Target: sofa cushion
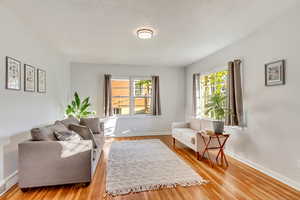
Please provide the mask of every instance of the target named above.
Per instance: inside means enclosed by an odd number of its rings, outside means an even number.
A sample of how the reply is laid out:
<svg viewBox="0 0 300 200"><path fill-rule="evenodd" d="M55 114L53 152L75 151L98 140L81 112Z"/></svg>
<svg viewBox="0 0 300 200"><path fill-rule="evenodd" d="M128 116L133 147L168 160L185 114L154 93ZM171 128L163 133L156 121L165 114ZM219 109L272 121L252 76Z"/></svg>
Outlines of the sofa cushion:
<svg viewBox="0 0 300 200"><path fill-rule="evenodd" d="M71 130L67 131L54 131L54 134L57 139L57 140L62 141L78 141L82 139L81 136L73 131L69 131Z"/></svg>
<svg viewBox="0 0 300 200"><path fill-rule="evenodd" d="M101 132L100 126L100 122L99 118L81 118L80 120L80 124L84 126L86 126L91 129L91 131L95 134L100 134Z"/></svg>
<svg viewBox="0 0 300 200"><path fill-rule="evenodd" d="M214 130L213 126L213 122L210 120L206 119L202 119L200 123L201 123L201 130Z"/></svg>
<svg viewBox="0 0 300 200"><path fill-rule="evenodd" d="M63 120L59 121L56 121L62 123L65 127L69 128L70 123L71 124L75 124L79 125L80 123L80 121L76 118L73 116L69 116L69 117Z"/></svg>
<svg viewBox="0 0 300 200"><path fill-rule="evenodd" d="M201 120L197 119L192 119L190 122L190 128L196 130L200 131L201 129Z"/></svg>
<svg viewBox="0 0 300 200"><path fill-rule="evenodd" d="M37 128L33 128L31 131L32 140L37 141L46 141L57 140L54 134L54 131L59 131L57 132L64 131L68 131L68 129L62 124L58 122L55 123L55 124L47 126Z"/></svg>
<svg viewBox="0 0 300 200"><path fill-rule="evenodd" d="M198 131L188 128L176 128L172 130L172 135L178 140L187 146L195 150L196 148L196 142Z"/></svg>
<svg viewBox="0 0 300 200"><path fill-rule="evenodd" d="M94 148L97 148L98 147L93 134L91 130L88 127L80 125L74 124L70 124L69 127L69 129L77 133L85 140L92 140Z"/></svg>
<svg viewBox="0 0 300 200"><path fill-rule="evenodd" d="M194 130L190 128L175 128L171 131L173 131L173 133L181 133L179 134L191 133L195 134L199 131L195 130Z"/></svg>

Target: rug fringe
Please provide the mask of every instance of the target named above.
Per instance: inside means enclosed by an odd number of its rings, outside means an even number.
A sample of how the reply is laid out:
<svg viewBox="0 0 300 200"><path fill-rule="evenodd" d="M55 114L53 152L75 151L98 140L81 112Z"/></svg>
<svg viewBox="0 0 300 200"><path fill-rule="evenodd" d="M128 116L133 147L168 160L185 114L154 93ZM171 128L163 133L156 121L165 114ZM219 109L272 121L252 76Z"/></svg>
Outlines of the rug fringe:
<svg viewBox="0 0 300 200"><path fill-rule="evenodd" d="M110 192L106 192L104 199L107 200L111 200L113 196L114 197L120 195L126 195L131 193L135 193L142 192L160 190L166 188L174 188L178 186L182 186L185 187L199 185L206 183L208 183L208 181L204 180L196 180L194 181L188 181L177 183L160 184L154 185L147 185L139 186L131 188L119 190L112 191Z"/></svg>

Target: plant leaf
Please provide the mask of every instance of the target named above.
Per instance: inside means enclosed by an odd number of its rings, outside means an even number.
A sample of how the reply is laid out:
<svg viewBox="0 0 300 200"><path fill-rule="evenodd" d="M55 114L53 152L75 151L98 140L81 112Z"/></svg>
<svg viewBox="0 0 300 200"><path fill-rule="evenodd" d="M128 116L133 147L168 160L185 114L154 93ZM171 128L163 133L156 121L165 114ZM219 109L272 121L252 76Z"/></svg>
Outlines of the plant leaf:
<svg viewBox="0 0 300 200"><path fill-rule="evenodd" d="M79 96L77 92L75 92L74 97L74 98L77 108L81 108L80 107L81 102Z"/></svg>

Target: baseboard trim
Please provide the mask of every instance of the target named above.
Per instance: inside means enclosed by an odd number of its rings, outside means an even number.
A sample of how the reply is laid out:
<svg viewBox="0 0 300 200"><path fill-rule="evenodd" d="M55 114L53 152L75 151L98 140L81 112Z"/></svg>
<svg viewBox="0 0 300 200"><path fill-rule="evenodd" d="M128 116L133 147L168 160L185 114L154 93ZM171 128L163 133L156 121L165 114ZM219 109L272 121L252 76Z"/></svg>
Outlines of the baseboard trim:
<svg viewBox="0 0 300 200"><path fill-rule="evenodd" d="M112 134L107 134L104 136L109 137L126 137L143 136L150 136L167 135L171 135L171 130L167 129L164 129L160 130L149 130L137 131L133 131L129 133L124 134L120 133Z"/></svg>
<svg viewBox="0 0 300 200"><path fill-rule="evenodd" d="M4 190L4 191L1 192L0 195L1 196L5 194L10 188L16 184L17 184L18 180L18 171L16 171L14 172L10 175L4 179L5 180L1 182L0 188L2 188L3 186Z"/></svg>
<svg viewBox="0 0 300 200"><path fill-rule="evenodd" d="M272 170L266 168L252 161L245 159L238 155L229 151L225 151L226 154L243 163L265 174L287 185L295 189L300 191L300 183L297 182Z"/></svg>

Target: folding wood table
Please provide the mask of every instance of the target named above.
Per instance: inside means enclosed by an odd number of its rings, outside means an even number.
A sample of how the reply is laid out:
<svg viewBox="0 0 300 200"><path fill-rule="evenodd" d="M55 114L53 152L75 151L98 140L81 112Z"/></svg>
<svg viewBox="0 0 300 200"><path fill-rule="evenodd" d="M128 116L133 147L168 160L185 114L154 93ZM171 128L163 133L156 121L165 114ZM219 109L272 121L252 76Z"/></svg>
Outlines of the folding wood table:
<svg viewBox="0 0 300 200"><path fill-rule="evenodd" d="M228 167L228 163L224 152L224 148L227 141L230 135L231 134L216 134L210 135L203 133L198 133L200 134L205 146L204 150L201 155L200 160L202 160L206 152L209 161L212 167L213 167L213 163L210 157L209 150L219 150L216 158L216 162L218 165L219 158L220 156L222 165L225 160L226 167L227 165Z"/></svg>

